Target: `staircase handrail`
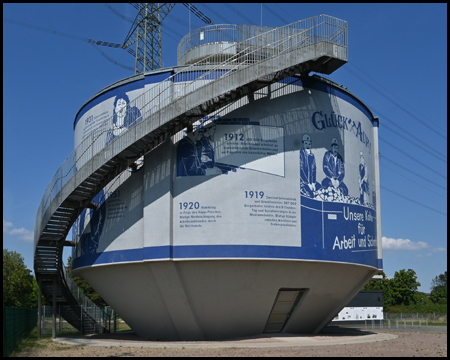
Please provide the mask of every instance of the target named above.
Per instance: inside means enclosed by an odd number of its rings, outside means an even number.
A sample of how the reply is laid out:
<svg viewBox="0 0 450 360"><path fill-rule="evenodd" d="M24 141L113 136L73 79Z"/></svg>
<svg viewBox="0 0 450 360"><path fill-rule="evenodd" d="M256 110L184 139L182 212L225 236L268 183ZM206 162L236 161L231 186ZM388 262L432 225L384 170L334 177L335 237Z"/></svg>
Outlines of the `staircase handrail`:
<svg viewBox="0 0 450 360"><path fill-rule="evenodd" d="M76 284L69 273L65 266L62 266L62 275L67 287L70 291L77 302L81 307L80 311L83 311L85 315L89 316L93 319L95 323L101 324L105 324L109 315L107 311L94 303L92 300L87 297L84 293ZM109 326L103 326L106 328L109 330Z"/></svg>

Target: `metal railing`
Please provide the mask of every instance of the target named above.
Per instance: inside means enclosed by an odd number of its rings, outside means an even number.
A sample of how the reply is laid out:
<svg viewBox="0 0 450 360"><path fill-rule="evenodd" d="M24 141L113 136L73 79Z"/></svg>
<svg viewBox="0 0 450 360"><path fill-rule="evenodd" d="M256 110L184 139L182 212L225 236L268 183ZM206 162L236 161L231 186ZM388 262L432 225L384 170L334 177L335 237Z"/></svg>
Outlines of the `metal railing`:
<svg viewBox="0 0 450 360"><path fill-rule="evenodd" d="M65 267L63 265L63 270L64 278L67 287L70 291L79 305L80 314L84 314L81 316L88 316L93 319L95 323L99 324L104 328L109 331L110 329L110 321L111 313L105 309L98 306L83 293L73 280Z"/></svg>

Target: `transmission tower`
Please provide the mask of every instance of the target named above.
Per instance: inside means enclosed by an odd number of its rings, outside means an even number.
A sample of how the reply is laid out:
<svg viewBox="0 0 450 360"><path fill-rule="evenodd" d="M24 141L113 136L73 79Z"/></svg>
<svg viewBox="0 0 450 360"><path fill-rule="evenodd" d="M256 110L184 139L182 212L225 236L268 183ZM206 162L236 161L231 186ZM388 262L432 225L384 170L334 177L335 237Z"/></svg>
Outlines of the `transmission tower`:
<svg viewBox="0 0 450 360"><path fill-rule="evenodd" d="M141 4L132 4L138 11L136 18L126 38L122 47L135 56L135 74L143 73L147 71L154 70L162 68L161 23L175 5L175 3L149 3ZM129 47L136 42L136 52Z"/></svg>

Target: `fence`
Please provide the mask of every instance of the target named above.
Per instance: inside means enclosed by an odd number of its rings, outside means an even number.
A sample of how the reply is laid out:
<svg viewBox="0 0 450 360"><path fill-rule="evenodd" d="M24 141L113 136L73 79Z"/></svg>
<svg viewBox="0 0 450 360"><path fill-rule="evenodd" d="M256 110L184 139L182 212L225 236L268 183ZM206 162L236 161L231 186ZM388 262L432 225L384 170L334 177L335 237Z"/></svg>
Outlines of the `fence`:
<svg viewBox="0 0 450 360"><path fill-rule="evenodd" d="M384 313L384 319L393 321L397 321L397 320L401 323L405 323L414 325L415 323L417 324L420 322L422 325L424 323L443 324L447 325L447 314L433 313L426 313L428 314L420 313Z"/></svg>
<svg viewBox="0 0 450 360"><path fill-rule="evenodd" d="M47 335L52 335L52 306L42 306L41 315L41 332L42 336ZM79 334L79 331L60 316L58 311L56 319L56 325L57 335L62 335Z"/></svg>
<svg viewBox="0 0 450 360"><path fill-rule="evenodd" d="M108 316L103 318L101 324L107 329L111 332L118 332L123 331L130 330L130 328L113 310L105 308L102 315L108 314ZM41 333L43 335L52 335L52 306L42 306ZM68 323L65 319L60 316L59 311L56 320L56 325L57 335L71 335L80 334L80 331ZM114 319L115 321L115 327L114 324Z"/></svg>
<svg viewBox="0 0 450 360"><path fill-rule="evenodd" d="M14 350L18 343L28 336L32 330L36 327L37 321L37 309L28 309L8 307L3 306L3 357L8 357Z"/></svg>
<svg viewBox="0 0 450 360"><path fill-rule="evenodd" d="M361 327L365 329L408 329L440 325L447 326L447 314L435 313L384 313L383 319L369 319L352 321L345 324L339 324L339 326L354 326Z"/></svg>

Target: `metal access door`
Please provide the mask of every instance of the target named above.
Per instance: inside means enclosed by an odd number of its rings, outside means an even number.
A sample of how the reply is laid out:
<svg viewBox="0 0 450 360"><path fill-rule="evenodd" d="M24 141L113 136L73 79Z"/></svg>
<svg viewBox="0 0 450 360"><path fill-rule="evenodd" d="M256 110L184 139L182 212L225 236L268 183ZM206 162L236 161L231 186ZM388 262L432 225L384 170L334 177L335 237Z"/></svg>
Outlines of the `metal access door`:
<svg viewBox="0 0 450 360"><path fill-rule="evenodd" d="M301 289L293 290L295 289L280 289L277 294L274 304L268 319L263 333L279 333L283 328L286 322L292 313L299 301L305 290Z"/></svg>

